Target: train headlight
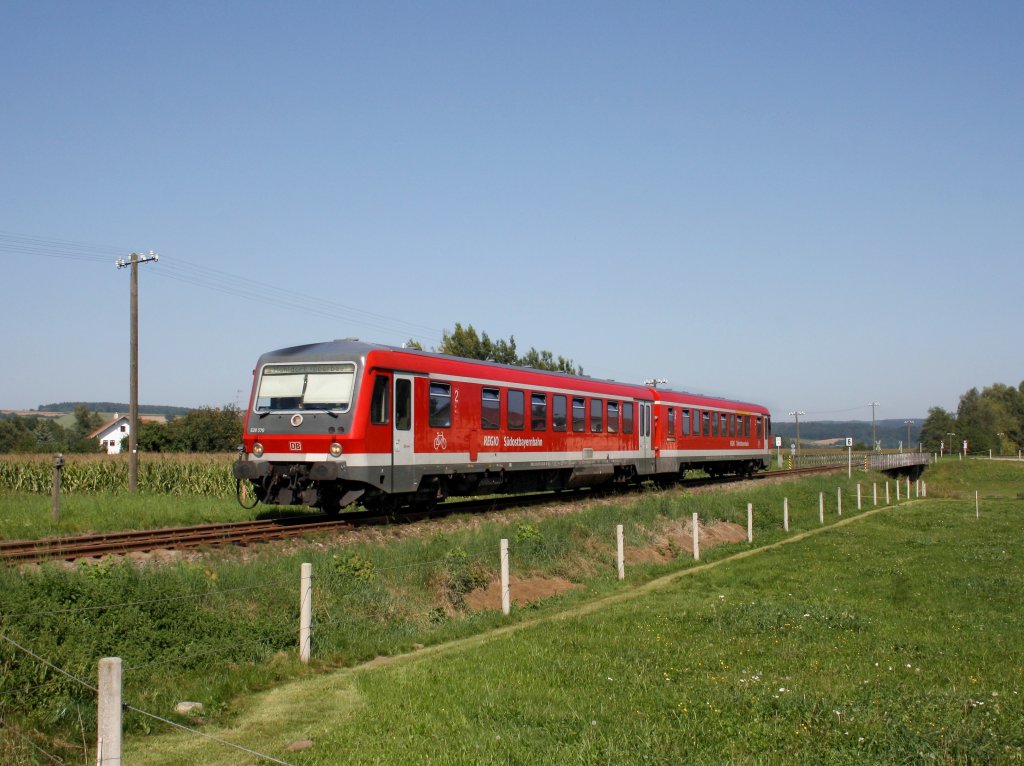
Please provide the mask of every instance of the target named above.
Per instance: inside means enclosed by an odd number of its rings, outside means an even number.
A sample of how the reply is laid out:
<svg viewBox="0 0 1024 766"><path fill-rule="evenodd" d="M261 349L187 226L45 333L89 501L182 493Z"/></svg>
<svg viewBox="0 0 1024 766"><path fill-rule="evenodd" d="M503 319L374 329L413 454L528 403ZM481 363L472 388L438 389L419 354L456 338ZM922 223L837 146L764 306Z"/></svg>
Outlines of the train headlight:
<svg viewBox="0 0 1024 766"><path fill-rule="evenodd" d="M252 453L256 458L262 457L264 453L264 449L263 445L259 442L255 442L252 449Z"/></svg>
<svg viewBox="0 0 1024 766"><path fill-rule="evenodd" d="M332 457L341 457L343 450L342 445L336 442L332 442L329 448L329 452Z"/></svg>

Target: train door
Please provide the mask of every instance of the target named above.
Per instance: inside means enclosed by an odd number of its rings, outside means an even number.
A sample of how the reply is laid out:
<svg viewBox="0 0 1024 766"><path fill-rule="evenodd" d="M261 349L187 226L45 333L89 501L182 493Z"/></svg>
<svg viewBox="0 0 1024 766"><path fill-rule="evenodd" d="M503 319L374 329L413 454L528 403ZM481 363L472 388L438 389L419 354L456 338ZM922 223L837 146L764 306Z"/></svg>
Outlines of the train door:
<svg viewBox="0 0 1024 766"><path fill-rule="evenodd" d="M652 405L648 402L640 402L640 456L642 463L644 472L650 472L654 468L647 463L652 457Z"/></svg>
<svg viewBox="0 0 1024 766"><path fill-rule="evenodd" d="M415 490L414 459L414 412L413 401L414 379L411 375L394 374L394 397L393 438L391 485L391 492L406 492Z"/></svg>

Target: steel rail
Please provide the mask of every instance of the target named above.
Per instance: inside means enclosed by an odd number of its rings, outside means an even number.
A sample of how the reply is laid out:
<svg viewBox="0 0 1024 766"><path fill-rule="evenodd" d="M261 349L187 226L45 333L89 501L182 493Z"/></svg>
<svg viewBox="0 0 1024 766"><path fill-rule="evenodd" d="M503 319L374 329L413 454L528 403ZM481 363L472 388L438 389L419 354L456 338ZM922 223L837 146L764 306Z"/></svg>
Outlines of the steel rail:
<svg viewBox="0 0 1024 766"><path fill-rule="evenodd" d="M272 519L217 523L157 529L116 531L28 540L0 541L0 560L13 564L37 563L46 560L71 560L165 549L174 550L226 544L240 545L313 533L392 523L405 523L466 513L479 513L597 496L610 493L607 489L596 488L525 495L500 496L462 501L449 501L430 509L404 509L388 515L365 512L334 516L321 514L277 517ZM748 478L753 480L838 471L842 466L816 466L760 473ZM726 477L693 479L679 484L683 489L740 482L744 477Z"/></svg>

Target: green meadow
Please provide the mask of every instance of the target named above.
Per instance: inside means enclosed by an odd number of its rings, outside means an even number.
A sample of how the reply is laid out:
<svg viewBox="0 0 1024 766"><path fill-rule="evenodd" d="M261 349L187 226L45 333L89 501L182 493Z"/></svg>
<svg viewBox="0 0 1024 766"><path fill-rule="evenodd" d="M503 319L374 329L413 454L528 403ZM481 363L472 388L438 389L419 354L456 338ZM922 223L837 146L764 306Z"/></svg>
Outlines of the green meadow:
<svg viewBox="0 0 1024 766"><path fill-rule="evenodd" d="M337 549L314 537L298 549L216 550L199 561L160 566L112 564L3 573L3 630L80 677L93 677L99 656L124 657L126 702L289 763L815 763L1022 762L1024 626L1018 606L1024 572L1022 528L1024 465L977 462L928 469L928 499L874 510L870 485L882 476L819 477L698 494L669 491L589 504L569 512L497 514L439 525L436 532L365 540ZM94 739L95 695L60 680L8 647L0 647L0 663L13 672L1 681L7 762L34 762L24 738L75 763ZM125 718L128 763L249 764L257 758L129 711ZM557 578L581 587L514 609L511 615L467 609L466 597L497 575L497 546L500 537L511 539L513 577ZM703 521L730 520L745 527L747 502L755 508L755 540L708 549L699 563L665 537L697 511ZM300 562L314 563L314 660L308 668L295 661ZM627 580L615 578L613 528L617 522L627 527ZM197 719L172 714L175 701L201 700L207 708ZM54 605L109 605L116 601L133 606L61 613ZM655 549L664 555L641 564L628 555ZM791 531L782 531L782 498L789 498ZM826 525L818 523L818 493L826 496ZM313 747L291 753L287 745L306 737ZM843 488L844 515L836 513L836 488ZM856 512L856 481L863 489L863 512ZM973 486L978 487L981 513L976 519Z"/></svg>

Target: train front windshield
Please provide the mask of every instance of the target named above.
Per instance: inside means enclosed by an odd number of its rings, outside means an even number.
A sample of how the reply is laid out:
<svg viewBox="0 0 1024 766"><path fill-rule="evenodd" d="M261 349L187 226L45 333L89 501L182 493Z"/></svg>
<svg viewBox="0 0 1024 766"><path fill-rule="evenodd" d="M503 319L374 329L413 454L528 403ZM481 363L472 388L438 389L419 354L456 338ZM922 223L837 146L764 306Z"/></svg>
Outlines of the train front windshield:
<svg viewBox="0 0 1024 766"><path fill-rule="evenodd" d="M354 364L267 364L262 371L255 406L256 412L266 412L278 410L333 410L347 411L350 405L355 381L356 368Z"/></svg>

